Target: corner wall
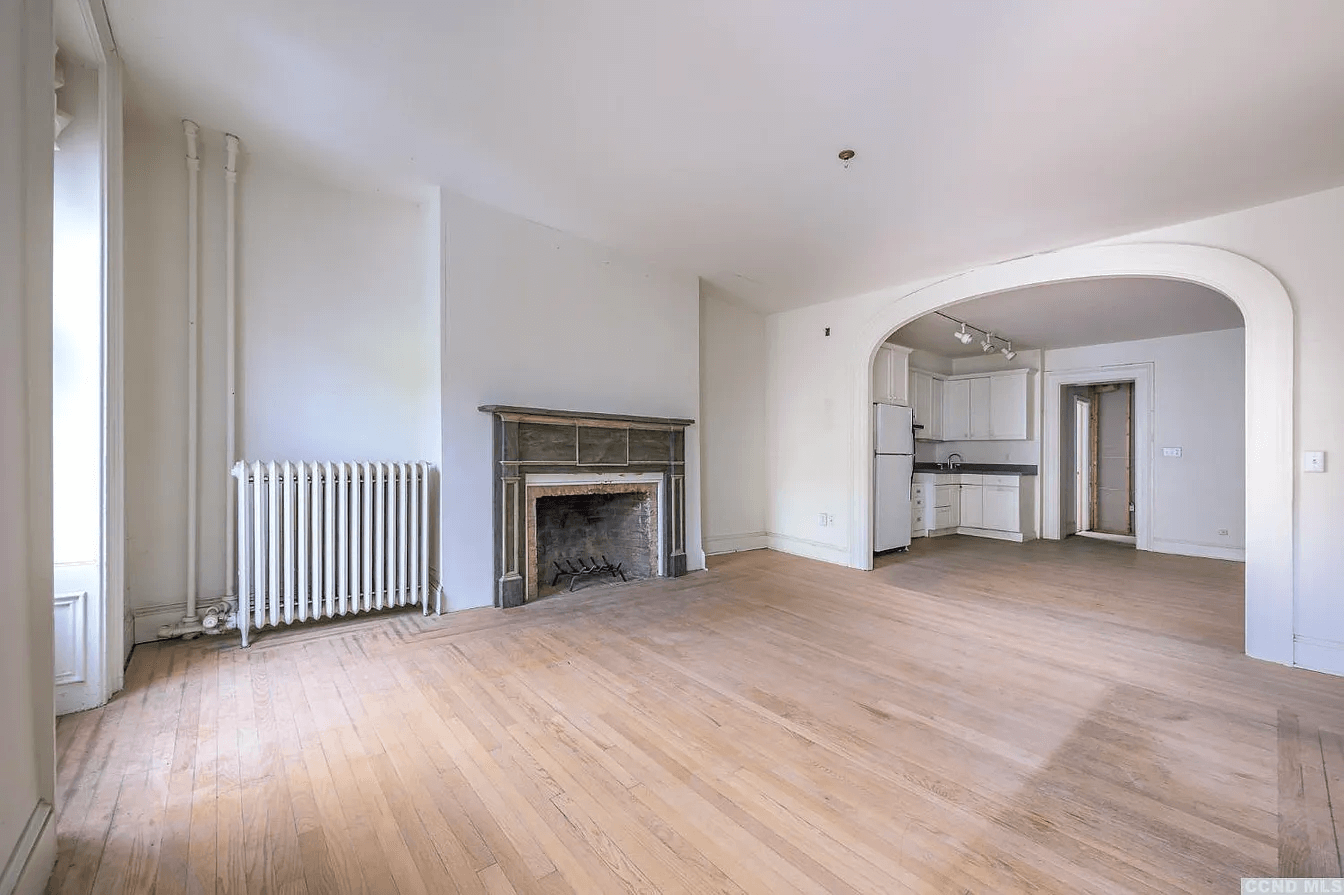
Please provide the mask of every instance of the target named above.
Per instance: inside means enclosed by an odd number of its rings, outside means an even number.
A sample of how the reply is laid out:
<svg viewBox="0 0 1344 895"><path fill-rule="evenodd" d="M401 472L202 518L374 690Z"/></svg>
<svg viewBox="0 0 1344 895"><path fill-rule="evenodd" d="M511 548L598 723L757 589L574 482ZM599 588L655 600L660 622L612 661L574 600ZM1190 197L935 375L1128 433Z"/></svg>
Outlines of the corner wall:
<svg viewBox="0 0 1344 895"><path fill-rule="evenodd" d="M491 417L476 410L485 403L699 419L699 288L696 276L665 271L610 249L444 191L441 195L444 268L442 376L442 579L447 610L492 605L494 599ZM687 436L687 561L690 569L704 568L700 519L700 455L698 430L692 429Z"/></svg>
<svg viewBox="0 0 1344 895"><path fill-rule="evenodd" d="M738 299L702 281L700 293L700 396L702 420L700 430L703 474L702 505L705 552L711 554L767 547L768 494L766 456L766 349L765 316L741 303Z"/></svg>

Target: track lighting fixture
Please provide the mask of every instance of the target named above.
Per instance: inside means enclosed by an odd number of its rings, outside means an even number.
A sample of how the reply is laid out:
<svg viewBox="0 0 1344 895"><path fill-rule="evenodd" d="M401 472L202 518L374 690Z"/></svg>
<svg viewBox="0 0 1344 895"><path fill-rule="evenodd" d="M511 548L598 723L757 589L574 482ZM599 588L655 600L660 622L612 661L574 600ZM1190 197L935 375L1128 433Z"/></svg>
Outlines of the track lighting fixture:
<svg viewBox="0 0 1344 895"><path fill-rule="evenodd" d="M979 345L983 353L989 353L998 350L1008 360L1015 358L1017 353L1013 348L1011 341L995 335L991 332L979 328L939 311L932 312L957 324L959 328L953 331L953 337L964 345L968 345L975 339L974 332L982 333L984 337Z"/></svg>

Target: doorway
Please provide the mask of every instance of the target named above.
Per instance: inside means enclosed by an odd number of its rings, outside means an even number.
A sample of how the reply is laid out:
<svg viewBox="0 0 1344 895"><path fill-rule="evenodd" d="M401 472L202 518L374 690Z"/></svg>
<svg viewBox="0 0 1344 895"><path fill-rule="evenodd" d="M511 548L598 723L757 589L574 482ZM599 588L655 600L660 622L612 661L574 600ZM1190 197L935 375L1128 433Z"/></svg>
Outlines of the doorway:
<svg viewBox="0 0 1344 895"><path fill-rule="evenodd" d="M1070 467L1070 475L1061 475L1061 517L1065 522L1062 534L1100 538L1134 545L1136 541L1135 515L1139 498L1135 485L1135 383L1131 380L1066 386L1062 406L1073 417L1064 424L1072 430L1072 437L1063 441L1072 457L1061 463Z"/></svg>

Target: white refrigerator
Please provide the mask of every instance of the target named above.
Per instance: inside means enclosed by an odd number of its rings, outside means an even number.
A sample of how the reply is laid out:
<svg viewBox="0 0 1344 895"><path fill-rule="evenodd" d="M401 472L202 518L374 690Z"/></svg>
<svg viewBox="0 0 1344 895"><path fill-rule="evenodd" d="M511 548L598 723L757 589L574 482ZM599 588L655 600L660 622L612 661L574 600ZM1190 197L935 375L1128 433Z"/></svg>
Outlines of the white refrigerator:
<svg viewBox="0 0 1344 895"><path fill-rule="evenodd" d="M887 404L875 404L875 447L874 550L881 551L907 548L911 542L911 504L914 442L913 413L910 407Z"/></svg>

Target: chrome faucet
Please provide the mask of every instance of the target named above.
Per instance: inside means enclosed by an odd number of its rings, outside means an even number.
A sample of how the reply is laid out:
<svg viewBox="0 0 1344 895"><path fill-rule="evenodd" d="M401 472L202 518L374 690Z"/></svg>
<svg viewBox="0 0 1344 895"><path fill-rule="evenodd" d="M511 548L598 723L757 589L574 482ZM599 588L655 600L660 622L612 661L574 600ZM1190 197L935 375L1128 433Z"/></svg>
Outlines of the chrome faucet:
<svg viewBox="0 0 1344 895"><path fill-rule="evenodd" d="M956 469L961 465L962 457L959 453L953 452L948 457L947 463L951 469Z"/></svg>

